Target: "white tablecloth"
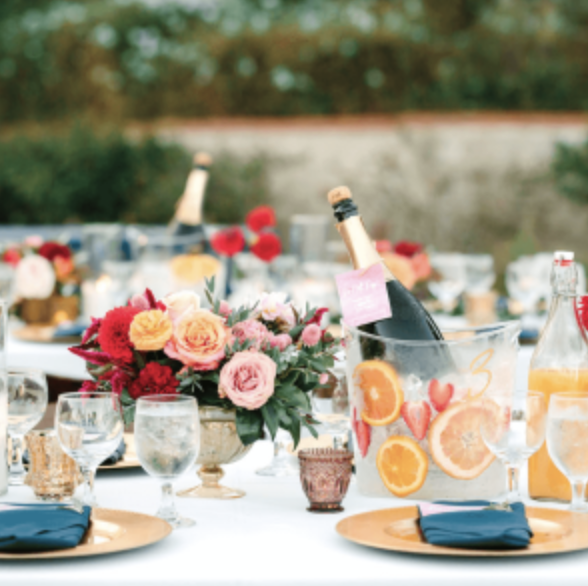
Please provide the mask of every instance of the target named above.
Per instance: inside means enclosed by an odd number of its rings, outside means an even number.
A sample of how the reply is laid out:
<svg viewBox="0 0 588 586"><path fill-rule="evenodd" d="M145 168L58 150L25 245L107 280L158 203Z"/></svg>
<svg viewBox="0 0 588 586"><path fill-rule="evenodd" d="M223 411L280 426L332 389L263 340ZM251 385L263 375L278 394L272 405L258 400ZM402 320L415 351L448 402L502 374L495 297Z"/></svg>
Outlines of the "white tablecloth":
<svg viewBox="0 0 588 586"><path fill-rule="evenodd" d="M373 499L360 496L353 483L344 502L345 512L338 514L319 515L306 512L307 503L298 478L274 479L255 475L253 470L267 463L271 455L271 443L259 442L245 459L226 468L225 484L247 490L246 497L232 501L177 499L181 513L197 520L197 526L176 531L163 541L143 549L111 556L64 561L38 562L0 562L0 584L5 585L113 586L122 585L254 585L385 585L497 585L585 585L588 552L548 557L521 559L472 559L423 557L375 550L348 542L336 533L335 526L345 516L377 509L410 504L390 499ZM101 506L151 514L156 510L159 496L159 484L141 472L101 472L95 485ZM15 488L2 500L15 501L30 500L30 488ZM195 484L196 477L191 472L177 482L180 489Z"/></svg>

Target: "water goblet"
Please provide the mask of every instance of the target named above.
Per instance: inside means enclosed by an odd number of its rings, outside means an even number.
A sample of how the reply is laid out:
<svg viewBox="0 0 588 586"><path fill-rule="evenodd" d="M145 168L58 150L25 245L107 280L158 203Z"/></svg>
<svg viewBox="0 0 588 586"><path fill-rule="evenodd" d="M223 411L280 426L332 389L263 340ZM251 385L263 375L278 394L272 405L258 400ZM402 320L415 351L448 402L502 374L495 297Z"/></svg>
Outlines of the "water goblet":
<svg viewBox="0 0 588 586"><path fill-rule="evenodd" d="M572 499L569 510L573 512L588 512L584 498L586 486L588 479L588 397L585 393L573 392L564 392L551 395L549 404L547 430L547 448L550 456L555 465L569 480L572 488Z"/></svg>
<svg viewBox="0 0 588 586"><path fill-rule="evenodd" d="M156 515L169 523L176 529L192 526L196 523L191 519L180 517L176 508L173 487L173 482L191 468L198 456L200 445L200 426L198 406L195 398L182 395L154 395L139 397L136 408L134 433L136 453L142 466L149 475L161 481L162 495L159 509Z"/></svg>
<svg viewBox="0 0 588 586"><path fill-rule="evenodd" d="M528 458L540 448L545 438L546 416L546 406L543 394L535 391L528 392L493 396L483 398L483 412L480 429L483 440L488 449L504 463L507 471L508 487L505 501L509 503L520 502L519 479L520 468Z"/></svg>
<svg viewBox="0 0 588 586"><path fill-rule="evenodd" d="M122 410L118 396L111 393L97 392L78 392L59 395L55 416L55 427L60 444L65 453L78 463L84 479L83 503L94 508L98 506L94 492L94 481L97 468L120 444L124 429Z"/></svg>
<svg viewBox="0 0 588 586"><path fill-rule="evenodd" d="M270 463L266 466L260 469L256 470L256 474L263 476L283 477L292 476L298 476L300 472L298 461L289 451L289 447L293 442L292 435L287 431L279 427L273 441L274 455Z"/></svg>
<svg viewBox="0 0 588 586"><path fill-rule="evenodd" d="M8 431L12 444L9 485L20 485L24 484L26 473L22 462L23 444L24 437L42 418L47 407L48 397L48 390L46 376L42 370L31 368L8 368L7 373L8 401Z"/></svg>
<svg viewBox="0 0 588 586"><path fill-rule="evenodd" d="M332 376L326 386L322 386L313 390L311 396L311 401L313 408L313 415L316 420L320 422L320 433L325 433L332 436L333 440L333 447L336 449L343 449L351 427L349 413L349 407L347 397L347 389L346 376L344 372L337 372Z"/></svg>
<svg viewBox="0 0 588 586"><path fill-rule="evenodd" d="M457 300L464 291L467 285L466 264L464 255L455 253L435 253L430 256L431 265L437 276L429 281L428 286L430 291L438 300L441 304L444 312L449 313L453 310Z"/></svg>

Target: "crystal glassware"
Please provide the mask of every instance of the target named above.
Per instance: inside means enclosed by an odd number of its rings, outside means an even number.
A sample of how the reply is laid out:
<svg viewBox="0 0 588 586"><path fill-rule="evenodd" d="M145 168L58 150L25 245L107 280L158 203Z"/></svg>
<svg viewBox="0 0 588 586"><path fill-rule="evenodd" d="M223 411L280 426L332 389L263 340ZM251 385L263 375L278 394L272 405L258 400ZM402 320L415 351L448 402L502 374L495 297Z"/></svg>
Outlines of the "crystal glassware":
<svg viewBox="0 0 588 586"><path fill-rule="evenodd" d="M320 422L319 432L332 436L333 440L333 448L338 449L343 448L347 440L351 425L350 423L347 385L345 372L337 373L331 378L327 386L314 389L311 396L311 401L313 408L313 415L316 420Z"/></svg>
<svg viewBox="0 0 588 586"><path fill-rule="evenodd" d="M481 434L484 442L490 451L496 455L506 466L508 486L505 501L511 503L520 502L519 480L520 468L528 458L540 448L544 441L546 422L546 404L543 394L535 391L524 392L487 397L483 398L483 414L481 418Z"/></svg>
<svg viewBox="0 0 588 586"><path fill-rule="evenodd" d="M94 479L97 468L118 446L123 435L124 427L121 405L118 396L112 393L94 392L78 392L59 395L55 416L55 427L61 447L73 459L77 462L84 478L84 488L83 503L92 507L98 507L94 492Z"/></svg>
<svg viewBox="0 0 588 586"><path fill-rule="evenodd" d="M53 502L60 502L72 498L81 478L79 468L75 461L62 450L54 430L49 429L45 430L34 430L28 433L26 437L30 461L29 470L25 483L30 486L38 499L42 501Z"/></svg>
<svg viewBox="0 0 588 586"><path fill-rule="evenodd" d="M553 394L550 398L548 412L547 435L547 449L554 464L569 480L572 490L572 498L569 510L575 512L588 512L584 497L588 478L588 394L581 392L566 392Z"/></svg>
<svg viewBox="0 0 588 586"><path fill-rule="evenodd" d="M300 469L300 476L303 489L310 503L309 512L338 512L343 511L341 503L347 492L351 478L353 454L345 450L319 448L321 449L307 449L299 451Z"/></svg>
<svg viewBox="0 0 588 586"><path fill-rule="evenodd" d="M436 277L431 279L428 283L429 290L441 304L445 312L449 313L453 310L457 300L466 288L467 283L466 264L466 260L464 255L456 253L435 253L430 255L430 261Z"/></svg>
<svg viewBox="0 0 588 586"><path fill-rule="evenodd" d="M182 395L153 395L139 398L137 402L134 429L136 453L141 464L148 474L161 482L162 496L157 516L165 520L175 528L182 528L191 526L196 523L191 519L180 517L176 508L173 489L173 482L182 475L196 462L200 445L200 431L198 405L194 398Z"/></svg>
<svg viewBox="0 0 588 586"><path fill-rule="evenodd" d="M272 476L276 477L295 476L299 475L299 467L295 458L288 450L289 445L294 442L290 433L278 427L273 443L274 455L270 464L256 471L256 474L264 476Z"/></svg>
<svg viewBox="0 0 588 586"><path fill-rule="evenodd" d="M465 255L466 273L466 292L471 295L477 296L486 294L490 291L496 277L494 269L494 260L491 254L469 254Z"/></svg>
<svg viewBox="0 0 588 586"><path fill-rule="evenodd" d="M8 403L8 431L12 444L9 483L11 485L23 485L27 474L22 462L23 444L24 437L42 418L47 407L48 397L48 390L46 376L42 370L31 368L8 368L7 373Z"/></svg>

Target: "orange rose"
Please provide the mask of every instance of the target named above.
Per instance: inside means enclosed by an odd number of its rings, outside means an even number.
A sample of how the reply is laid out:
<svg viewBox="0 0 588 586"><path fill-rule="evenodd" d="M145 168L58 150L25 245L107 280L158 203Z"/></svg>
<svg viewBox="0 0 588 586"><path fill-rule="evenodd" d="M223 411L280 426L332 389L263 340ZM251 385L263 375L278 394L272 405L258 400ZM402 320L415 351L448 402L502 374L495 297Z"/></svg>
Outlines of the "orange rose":
<svg viewBox="0 0 588 586"><path fill-rule="evenodd" d="M410 290L413 288L416 283L417 279L413 266L408 258L395 253L385 253L381 255L385 263L393 274L403 286Z"/></svg>
<svg viewBox="0 0 588 586"><path fill-rule="evenodd" d="M174 323L174 334L165 347L165 353L170 357L178 360L186 366L190 366L197 370L213 370L217 368L220 362L225 356L224 350L230 339L230 330L225 326L222 318L205 309L194 309L184 312Z"/></svg>
<svg viewBox="0 0 588 586"><path fill-rule="evenodd" d="M173 330L171 319L161 310L149 310L141 312L136 315L131 323L129 335L131 342L137 350L144 351L154 351L163 349L172 336Z"/></svg>

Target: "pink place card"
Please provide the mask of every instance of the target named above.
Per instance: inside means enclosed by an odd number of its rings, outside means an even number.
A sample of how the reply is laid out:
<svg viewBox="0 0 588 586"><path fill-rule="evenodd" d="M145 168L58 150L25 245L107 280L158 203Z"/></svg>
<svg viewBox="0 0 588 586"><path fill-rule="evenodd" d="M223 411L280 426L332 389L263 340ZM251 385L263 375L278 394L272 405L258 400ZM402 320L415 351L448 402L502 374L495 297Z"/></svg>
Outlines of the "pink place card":
<svg viewBox="0 0 588 586"><path fill-rule="evenodd" d="M432 503L420 503L419 506L420 512L422 517L444 513L474 511L483 510L488 507L482 506L455 506Z"/></svg>
<svg viewBox="0 0 588 586"><path fill-rule="evenodd" d="M337 275L336 279L344 322L351 326L356 327L392 317L392 310L386 288L383 267L378 263L366 269L361 269Z"/></svg>

